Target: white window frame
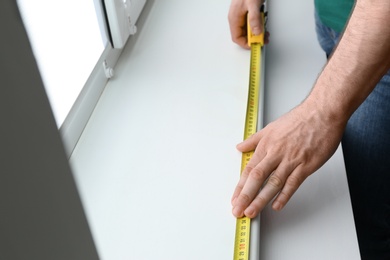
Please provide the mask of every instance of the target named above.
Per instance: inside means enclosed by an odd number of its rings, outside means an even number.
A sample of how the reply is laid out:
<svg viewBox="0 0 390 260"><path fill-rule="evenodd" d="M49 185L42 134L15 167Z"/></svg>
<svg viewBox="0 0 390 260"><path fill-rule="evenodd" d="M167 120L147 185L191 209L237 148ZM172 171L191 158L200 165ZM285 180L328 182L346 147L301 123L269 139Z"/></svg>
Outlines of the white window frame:
<svg viewBox="0 0 390 260"><path fill-rule="evenodd" d="M114 68L122 52L122 48L128 36L136 32L135 24L142 9L145 4L145 0L89 0L94 2L95 10L103 41L106 45L92 71L77 97L70 110L59 128L60 135L61 135L67 156L70 158L75 147L83 132L108 81L112 76ZM116 46L114 39L118 39L118 33L122 38L122 46ZM113 22L112 27L111 31L109 27L109 22ZM110 7L109 13L106 8ZM112 7L119 8L113 10ZM107 19L110 14L110 20ZM118 25L120 29L118 32Z"/></svg>
<svg viewBox="0 0 390 260"><path fill-rule="evenodd" d="M114 68L118 60L122 50L112 48L110 42L106 47L87 81L64 121L59 130L69 159L85 127L109 79L106 76L103 64L106 63L108 67Z"/></svg>
<svg viewBox="0 0 390 260"><path fill-rule="evenodd" d="M103 39L107 39L107 43L105 48L95 66L88 79L60 128L59 129L64 145L67 156L69 159L83 131L86 126L91 115L109 79L106 74L105 67L114 68L123 49L115 49L113 48L108 26L107 16L105 11L104 0L93 0L94 2L99 24Z"/></svg>

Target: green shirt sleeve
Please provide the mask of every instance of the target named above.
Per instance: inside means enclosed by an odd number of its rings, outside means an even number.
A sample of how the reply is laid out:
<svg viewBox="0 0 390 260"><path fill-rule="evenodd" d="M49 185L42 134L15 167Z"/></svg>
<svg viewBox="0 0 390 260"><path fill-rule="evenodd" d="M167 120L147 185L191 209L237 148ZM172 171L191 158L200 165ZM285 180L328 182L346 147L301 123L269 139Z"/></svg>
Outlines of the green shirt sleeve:
<svg viewBox="0 0 390 260"><path fill-rule="evenodd" d="M320 18L323 24L331 28L337 32L342 32L345 26L354 5L355 0L315 0L315 5L316 11Z"/></svg>

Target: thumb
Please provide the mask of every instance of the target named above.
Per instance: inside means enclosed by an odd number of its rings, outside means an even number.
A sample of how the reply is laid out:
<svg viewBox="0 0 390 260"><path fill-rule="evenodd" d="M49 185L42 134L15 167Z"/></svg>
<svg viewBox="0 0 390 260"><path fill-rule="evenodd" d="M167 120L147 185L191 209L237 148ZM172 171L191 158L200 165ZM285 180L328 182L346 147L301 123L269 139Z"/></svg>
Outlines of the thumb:
<svg viewBox="0 0 390 260"><path fill-rule="evenodd" d="M237 145L236 148L241 152L247 152L254 151L256 148L261 138L260 133L257 133L251 136L247 139Z"/></svg>
<svg viewBox="0 0 390 260"><path fill-rule="evenodd" d="M252 30L253 35L259 35L263 32L263 28L262 24L263 24L261 13L260 14L261 1L252 1L252 3L249 7L248 5L248 18L251 30Z"/></svg>

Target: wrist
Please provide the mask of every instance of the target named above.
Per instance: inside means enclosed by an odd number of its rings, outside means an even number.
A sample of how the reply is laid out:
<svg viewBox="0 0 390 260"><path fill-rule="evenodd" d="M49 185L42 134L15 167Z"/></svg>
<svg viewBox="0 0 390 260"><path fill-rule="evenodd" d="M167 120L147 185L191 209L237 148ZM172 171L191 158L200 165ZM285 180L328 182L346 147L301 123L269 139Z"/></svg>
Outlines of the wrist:
<svg viewBox="0 0 390 260"><path fill-rule="evenodd" d="M314 120L322 122L323 126L326 128L343 129L351 116L352 112L347 112L348 110L344 106L341 101L332 99L326 100L325 96L318 97L315 93L311 93L300 106L301 110L306 112L306 116Z"/></svg>

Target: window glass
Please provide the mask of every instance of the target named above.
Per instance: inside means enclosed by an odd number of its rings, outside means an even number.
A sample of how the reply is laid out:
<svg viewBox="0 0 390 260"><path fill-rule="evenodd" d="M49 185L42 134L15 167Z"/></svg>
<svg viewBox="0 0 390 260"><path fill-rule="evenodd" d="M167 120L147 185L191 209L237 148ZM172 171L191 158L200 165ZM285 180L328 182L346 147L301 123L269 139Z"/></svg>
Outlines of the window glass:
<svg viewBox="0 0 390 260"><path fill-rule="evenodd" d="M100 27L102 19L99 6L94 6L100 1L86 0L68 0L64 1L42 0L17 0L21 13L38 65L56 120L58 127L62 124L76 99L97 62L105 47L107 39L102 35Z"/></svg>

